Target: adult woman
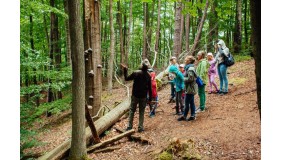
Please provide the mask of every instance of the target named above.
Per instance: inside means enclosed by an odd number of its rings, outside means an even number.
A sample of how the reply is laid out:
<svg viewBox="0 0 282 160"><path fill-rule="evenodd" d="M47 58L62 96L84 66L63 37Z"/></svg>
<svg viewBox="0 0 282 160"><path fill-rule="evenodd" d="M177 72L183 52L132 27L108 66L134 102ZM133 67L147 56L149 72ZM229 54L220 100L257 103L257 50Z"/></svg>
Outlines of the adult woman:
<svg viewBox="0 0 282 160"><path fill-rule="evenodd" d="M221 95L227 94L228 92L228 84L227 71L227 67L224 63L224 57L226 57L230 55L228 46L227 48L224 41L223 40L219 40L217 44L218 46L218 51L215 58L217 62L218 66L218 72L220 83L220 89L218 93Z"/></svg>

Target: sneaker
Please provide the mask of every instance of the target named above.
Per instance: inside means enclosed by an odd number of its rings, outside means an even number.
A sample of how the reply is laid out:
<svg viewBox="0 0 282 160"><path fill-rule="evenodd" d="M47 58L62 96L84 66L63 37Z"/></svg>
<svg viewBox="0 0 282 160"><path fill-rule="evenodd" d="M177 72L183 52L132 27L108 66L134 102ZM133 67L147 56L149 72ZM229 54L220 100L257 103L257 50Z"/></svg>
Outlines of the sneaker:
<svg viewBox="0 0 282 160"><path fill-rule="evenodd" d="M224 95L228 93L229 92L223 92Z"/></svg>
<svg viewBox="0 0 282 160"><path fill-rule="evenodd" d="M199 106L196 110L196 113L204 112L204 110L201 110Z"/></svg>
<svg viewBox="0 0 282 160"><path fill-rule="evenodd" d="M191 121L196 119L196 117L188 117L190 118L186 121Z"/></svg>
<svg viewBox="0 0 282 160"><path fill-rule="evenodd" d="M182 115L182 112L178 112L180 113L177 113L177 115Z"/></svg>
<svg viewBox="0 0 282 160"><path fill-rule="evenodd" d="M219 90L217 93L218 95L219 93L219 95L223 93L223 92Z"/></svg>
<svg viewBox="0 0 282 160"><path fill-rule="evenodd" d="M143 127L142 129L138 129L139 134L140 133L144 131Z"/></svg>
<svg viewBox="0 0 282 160"><path fill-rule="evenodd" d="M184 116L182 116L177 119L178 121L182 121L186 120Z"/></svg>
<svg viewBox="0 0 282 160"><path fill-rule="evenodd" d="M155 116L155 114L154 113L150 113L149 117L151 118Z"/></svg>

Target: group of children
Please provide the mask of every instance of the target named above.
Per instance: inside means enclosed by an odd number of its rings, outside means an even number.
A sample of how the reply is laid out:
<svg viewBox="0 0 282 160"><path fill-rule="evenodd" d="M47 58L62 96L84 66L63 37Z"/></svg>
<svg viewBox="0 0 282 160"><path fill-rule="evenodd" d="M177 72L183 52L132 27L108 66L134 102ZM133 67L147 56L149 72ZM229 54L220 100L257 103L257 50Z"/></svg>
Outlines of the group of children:
<svg viewBox="0 0 282 160"><path fill-rule="evenodd" d="M218 93L219 91L217 86L215 82L215 78L217 74L216 61L212 53L208 53L206 58L206 51L199 51L197 54L197 59L198 63L196 68L194 64L196 60L193 56L188 55L185 59L185 64L178 65L176 61L176 57L171 57L170 61L171 65L168 68L169 78L171 85L171 97L169 103L171 103L175 100L176 105L175 108L175 115L183 115L178 118L178 121L185 120L191 121L196 119L196 113L204 111L206 107L206 99L205 88L207 83L209 82L209 94L214 93ZM194 95L198 93L200 101L200 106L196 109L194 99ZM204 85L198 86L196 82L197 76L203 81ZM187 120L187 116L190 109L191 111L191 115ZM212 89L214 85L214 90Z"/></svg>

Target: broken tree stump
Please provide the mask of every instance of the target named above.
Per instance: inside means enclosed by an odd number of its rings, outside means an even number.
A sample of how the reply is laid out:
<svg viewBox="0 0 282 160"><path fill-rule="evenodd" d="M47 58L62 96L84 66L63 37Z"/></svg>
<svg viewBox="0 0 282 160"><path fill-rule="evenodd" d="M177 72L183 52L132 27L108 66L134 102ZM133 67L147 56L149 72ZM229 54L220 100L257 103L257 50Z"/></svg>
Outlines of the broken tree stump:
<svg viewBox="0 0 282 160"><path fill-rule="evenodd" d="M111 138L107 140L100 143L96 144L92 146L87 149L87 152L90 152L96 149L107 145L117 141L123 138L124 137L128 136L134 133L135 132L134 129L132 129L130 130L125 132L121 134Z"/></svg>
<svg viewBox="0 0 282 160"><path fill-rule="evenodd" d="M87 104L86 106L85 104L85 116L89 127L91 131L93 137L94 143L100 143L101 141L98 134L95 126L89 111L88 108Z"/></svg>

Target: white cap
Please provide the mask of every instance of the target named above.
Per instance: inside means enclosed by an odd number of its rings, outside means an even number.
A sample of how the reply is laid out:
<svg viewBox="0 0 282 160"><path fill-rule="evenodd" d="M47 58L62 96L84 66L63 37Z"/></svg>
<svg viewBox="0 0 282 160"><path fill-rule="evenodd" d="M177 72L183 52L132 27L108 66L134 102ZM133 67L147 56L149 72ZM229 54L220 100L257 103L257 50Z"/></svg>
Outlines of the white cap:
<svg viewBox="0 0 282 160"><path fill-rule="evenodd" d="M170 61L177 58L175 56L174 57L173 55L170 59Z"/></svg>
<svg viewBox="0 0 282 160"><path fill-rule="evenodd" d="M179 67L180 68L184 68L186 66L184 64L180 64Z"/></svg>
<svg viewBox="0 0 282 160"><path fill-rule="evenodd" d="M210 52L206 55L208 56L212 56L214 55Z"/></svg>

